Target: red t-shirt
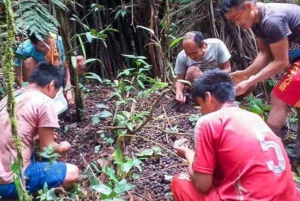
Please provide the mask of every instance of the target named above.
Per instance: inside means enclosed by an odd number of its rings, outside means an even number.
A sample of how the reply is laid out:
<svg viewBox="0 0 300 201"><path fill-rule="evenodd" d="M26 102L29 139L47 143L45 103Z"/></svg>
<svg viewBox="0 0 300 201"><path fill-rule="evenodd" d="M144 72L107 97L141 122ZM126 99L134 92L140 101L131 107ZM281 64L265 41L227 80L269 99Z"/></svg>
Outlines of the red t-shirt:
<svg viewBox="0 0 300 201"><path fill-rule="evenodd" d="M297 189L293 180L290 163L280 138L276 136L261 118L256 114L240 109L234 103L225 104L220 110L206 115L199 120L195 129L195 137L196 141L195 150L195 157L193 165L193 170L200 173L213 174L213 183L216 187L221 200L232 201L244 200L249 201L292 201L296 200Z"/></svg>

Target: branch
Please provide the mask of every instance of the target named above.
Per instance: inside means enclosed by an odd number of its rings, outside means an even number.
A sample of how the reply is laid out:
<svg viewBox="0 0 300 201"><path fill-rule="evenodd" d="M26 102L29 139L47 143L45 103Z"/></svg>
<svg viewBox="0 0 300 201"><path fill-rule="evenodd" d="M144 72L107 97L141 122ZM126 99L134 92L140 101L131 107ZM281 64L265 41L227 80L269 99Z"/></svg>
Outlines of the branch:
<svg viewBox="0 0 300 201"><path fill-rule="evenodd" d="M150 112L148 116L143 123L140 124L136 129L131 132L133 134L138 132L139 131L151 120L155 110L157 106L160 101L165 95L166 94L172 90L172 86L171 88L164 90L161 94L156 100L154 104L152 106L150 110Z"/></svg>
<svg viewBox="0 0 300 201"><path fill-rule="evenodd" d="M149 125L151 126L143 126L143 128L149 128L156 129L164 133L167 133L177 135L184 135L193 136L193 134L180 132L172 131L165 130L157 126ZM127 127L123 126L105 126L97 129L102 130L115 130L128 129Z"/></svg>

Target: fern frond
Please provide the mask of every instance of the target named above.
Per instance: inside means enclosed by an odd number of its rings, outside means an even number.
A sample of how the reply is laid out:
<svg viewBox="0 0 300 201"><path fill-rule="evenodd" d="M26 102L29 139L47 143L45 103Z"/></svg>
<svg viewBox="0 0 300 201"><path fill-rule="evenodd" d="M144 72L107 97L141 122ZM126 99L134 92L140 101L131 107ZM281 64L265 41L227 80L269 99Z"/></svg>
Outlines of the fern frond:
<svg viewBox="0 0 300 201"><path fill-rule="evenodd" d="M52 0L52 4L53 3L58 7L66 11L70 11L69 10L65 4L60 0Z"/></svg>
<svg viewBox="0 0 300 201"><path fill-rule="evenodd" d="M25 31L29 31L30 34L33 33L37 36L37 38L41 40L43 35L48 35L49 33L50 32L57 33L57 27L59 27L60 26L58 22L41 3L37 0L23 0L15 4L17 6L17 10L15 14L16 20L16 27L17 31L21 33ZM61 1L59 0L53 0L56 1Z"/></svg>

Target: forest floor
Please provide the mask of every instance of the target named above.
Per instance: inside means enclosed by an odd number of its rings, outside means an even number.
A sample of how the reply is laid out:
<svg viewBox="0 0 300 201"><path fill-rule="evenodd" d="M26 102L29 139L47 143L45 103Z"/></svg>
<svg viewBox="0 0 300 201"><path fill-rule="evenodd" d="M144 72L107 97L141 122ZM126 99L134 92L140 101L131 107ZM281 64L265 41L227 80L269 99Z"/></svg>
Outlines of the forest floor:
<svg viewBox="0 0 300 201"><path fill-rule="evenodd" d="M170 181L173 175L182 171L186 171L186 165L184 161L173 153L172 147L175 140L183 137L191 141L193 140L193 129L196 122L196 118L200 111L194 108L195 103L190 100L186 103L181 105L175 104L173 92L165 95L158 105L154 113L153 118L142 130L135 134L141 138L133 138L126 149L125 154L132 157L146 149L150 149L154 147L159 147L162 149L161 154L157 157L149 157L143 160L141 172L136 171L139 177L128 181L136 186L129 192L130 197L140 198L134 200L173 200L170 189ZM106 126L111 126L111 119L102 120L97 124L93 125L91 121L93 115L102 110L96 107L97 104L103 104L109 107L110 112L114 113L116 100L108 100L112 96L113 90L107 87L98 86L92 87L85 99L86 109L85 121L73 123L69 118L65 118L61 122L63 132L58 140L66 140L70 142L72 146L72 150L61 160L78 165L83 172L92 162L96 162L99 166L103 160L108 160L115 149L115 143L109 145L102 135L104 133L106 138L113 137L112 131L100 129ZM147 111L158 96L152 96L149 98L137 100L136 111ZM156 128L162 128L171 132L171 134L161 132ZM83 178L82 185L88 185Z"/></svg>

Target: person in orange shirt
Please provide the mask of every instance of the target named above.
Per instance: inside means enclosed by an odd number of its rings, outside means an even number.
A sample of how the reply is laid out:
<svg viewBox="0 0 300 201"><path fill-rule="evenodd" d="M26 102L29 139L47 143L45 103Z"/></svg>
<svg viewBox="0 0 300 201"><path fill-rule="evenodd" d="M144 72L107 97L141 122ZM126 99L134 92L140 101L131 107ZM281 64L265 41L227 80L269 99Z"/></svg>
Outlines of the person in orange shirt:
<svg viewBox="0 0 300 201"><path fill-rule="evenodd" d="M228 73L218 70L215 70L206 72L195 81L192 90L192 96L201 107L201 112L204 116L199 119L195 128L195 151L179 144L175 142L174 147L178 155L188 161L188 173L182 173L175 175L170 186L175 200L180 201L239 201L243 200L248 201L256 200L263 201L293 201L300 200L296 186L293 180L290 162L284 148L280 138L274 134L261 117L256 114L241 109L234 103L235 99L235 92L233 83Z"/></svg>

